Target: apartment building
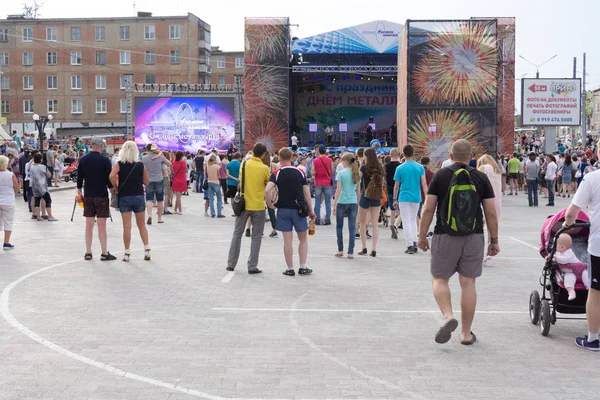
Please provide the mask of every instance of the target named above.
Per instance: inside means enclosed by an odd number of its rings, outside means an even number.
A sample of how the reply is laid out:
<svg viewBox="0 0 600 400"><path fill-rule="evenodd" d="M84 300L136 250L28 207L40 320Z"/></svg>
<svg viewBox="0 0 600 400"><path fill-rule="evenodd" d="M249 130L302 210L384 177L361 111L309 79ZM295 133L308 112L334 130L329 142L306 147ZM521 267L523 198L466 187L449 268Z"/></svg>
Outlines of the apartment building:
<svg viewBox="0 0 600 400"><path fill-rule="evenodd" d="M216 84L238 84L238 80L242 86L243 84L244 68L244 51L234 51L228 52L220 50L218 46L213 46L211 49L212 57L211 61L212 78L211 83Z"/></svg>
<svg viewBox="0 0 600 400"><path fill-rule="evenodd" d="M149 13L138 13L138 17L77 19L26 19L16 15L0 22L0 57L2 112L11 130L33 131L32 117L34 113L42 115L53 114L53 128L124 127L126 122L127 106L125 89L128 83L210 83L211 38L209 25L194 15L154 17Z"/></svg>

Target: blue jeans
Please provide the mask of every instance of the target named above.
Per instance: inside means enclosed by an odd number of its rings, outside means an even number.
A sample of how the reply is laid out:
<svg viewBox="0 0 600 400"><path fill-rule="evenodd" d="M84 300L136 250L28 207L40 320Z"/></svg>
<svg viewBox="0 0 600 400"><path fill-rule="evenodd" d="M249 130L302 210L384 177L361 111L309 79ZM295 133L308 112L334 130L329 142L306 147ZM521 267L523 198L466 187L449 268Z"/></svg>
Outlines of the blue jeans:
<svg viewBox="0 0 600 400"><path fill-rule="evenodd" d="M218 216L222 216L222 198L221 187L219 183L214 183L208 182L208 188L207 192L209 200L211 216L213 217L215 216L214 201L214 196L216 193L217 201L217 208Z"/></svg>
<svg viewBox="0 0 600 400"><path fill-rule="evenodd" d="M527 182L528 198L529 206L538 206L538 181L536 180L529 180L528 178Z"/></svg>
<svg viewBox="0 0 600 400"><path fill-rule="evenodd" d="M331 206L332 190L331 186L319 186L315 188L315 207L316 221L319 222L321 221L320 215L321 207L321 196L324 195L325 197L325 203L326 213L325 220L330 222L331 218Z"/></svg>
<svg viewBox="0 0 600 400"><path fill-rule="evenodd" d="M547 180L548 192L548 203L552 205L553 205L555 200L554 189L555 181L553 180Z"/></svg>
<svg viewBox="0 0 600 400"><path fill-rule="evenodd" d="M197 193L201 193L202 191L202 185L204 180L204 176L203 171L196 171L195 174L195 190Z"/></svg>
<svg viewBox="0 0 600 400"><path fill-rule="evenodd" d="M343 252L343 233L344 217L348 215L349 244L347 254L353 254L355 244L356 226L356 221L358 210L358 204L337 204L336 211L336 226L338 249L339 252Z"/></svg>

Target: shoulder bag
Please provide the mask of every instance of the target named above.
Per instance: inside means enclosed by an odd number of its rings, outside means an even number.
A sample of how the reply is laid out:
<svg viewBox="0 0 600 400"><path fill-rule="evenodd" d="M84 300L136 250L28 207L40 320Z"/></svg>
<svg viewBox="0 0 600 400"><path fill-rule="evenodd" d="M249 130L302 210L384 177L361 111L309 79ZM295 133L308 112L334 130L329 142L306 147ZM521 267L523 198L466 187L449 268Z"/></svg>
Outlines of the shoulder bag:
<svg viewBox="0 0 600 400"><path fill-rule="evenodd" d="M329 181L331 186L333 186L333 180L327 167L323 160L319 156L319 159L321 162L327 174L328 178Z"/></svg>
<svg viewBox="0 0 600 400"><path fill-rule="evenodd" d="M117 188L113 196L112 195L110 206L118 210L119 206L119 197L118 186ZM131 175L131 174L135 168L138 164L139 163L135 163L132 167L129 173L126 178L122 183L124 185L127 181ZM121 184L121 182L120 181L119 184L119 188Z"/></svg>
<svg viewBox="0 0 600 400"><path fill-rule="evenodd" d="M240 189L236 195L231 202L231 205L235 216L237 217L241 216L245 209L246 204L245 203L244 193L245 179L245 167L246 161L244 161L241 167L241 182Z"/></svg>

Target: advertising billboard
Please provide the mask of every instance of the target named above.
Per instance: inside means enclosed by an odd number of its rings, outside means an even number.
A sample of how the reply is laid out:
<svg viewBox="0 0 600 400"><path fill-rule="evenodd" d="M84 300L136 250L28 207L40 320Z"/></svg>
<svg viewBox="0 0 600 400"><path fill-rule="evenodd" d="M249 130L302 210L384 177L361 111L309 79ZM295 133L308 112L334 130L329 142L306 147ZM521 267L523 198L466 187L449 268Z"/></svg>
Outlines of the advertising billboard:
<svg viewBox="0 0 600 400"><path fill-rule="evenodd" d="M579 126L581 117L581 79L534 79L526 78L522 80L522 123L526 126L536 125L545 126Z"/></svg>
<svg viewBox="0 0 600 400"><path fill-rule="evenodd" d="M226 150L235 137L234 99L226 97L215 98L187 97L136 97L134 101L135 135L136 144L140 147L149 143L156 144L160 149L196 152L200 149L209 149L216 148Z"/></svg>

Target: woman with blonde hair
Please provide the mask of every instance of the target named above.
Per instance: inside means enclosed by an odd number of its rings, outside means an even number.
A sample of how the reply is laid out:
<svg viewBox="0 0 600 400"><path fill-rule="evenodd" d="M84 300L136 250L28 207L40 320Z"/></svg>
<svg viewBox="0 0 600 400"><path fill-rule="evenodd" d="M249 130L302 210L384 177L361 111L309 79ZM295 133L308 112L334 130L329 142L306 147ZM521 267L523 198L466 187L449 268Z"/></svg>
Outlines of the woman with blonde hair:
<svg viewBox="0 0 600 400"><path fill-rule="evenodd" d="M349 241L347 255L347 259L353 259L354 248L355 244L356 224L358 209L358 201L360 197L360 181L361 181L358 161L352 153L345 153L340 160L344 168L336 174L336 179L337 185L333 205L333 216L336 217L336 228L338 247L338 251L333 255L337 257L343 257L343 231L344 217L348 216Z"/></svg>
<svg viewBox="0 0 600 400"><path fill-rule="evenodd" d="M501 219L502 201L502 171L494 159L488 155L483 155L477 162L477 169L485 174L486 174L492 185L494 193L494 201L498 223L499 224ZM487 256L485 261L490 261L492 256Z"/></svg>
<svg viewBox="0 0 600 400"><path fill-rule="evenodd" d="M127 263L130 259L131 253L130 248L132 223L131 218L134 213L139 233L144 246L144 260L149 261L151 257L149 243L148 232L145 223L145 217L146 205L144 191L144 186L149 185L149 177L146 168L139 158L139 152L136 145L133 141L126 141L119 153L119 160L113 167L109 178L113 186L118 189L119 200L117 209L121 212L123 225L123 240L125 249L123 261Z"/></svg>
<svg viewBox="0 0 600 400"><path fill-rule="evenodd" d="M12 226L14 217L15 205L15 195L19 190L19 184L16 177L12 172L8 170L9 159L5 156L0 156L0 230L4 230L3 250L11 250L15 247L10 243L10 239L12 232Z"/></svg>

